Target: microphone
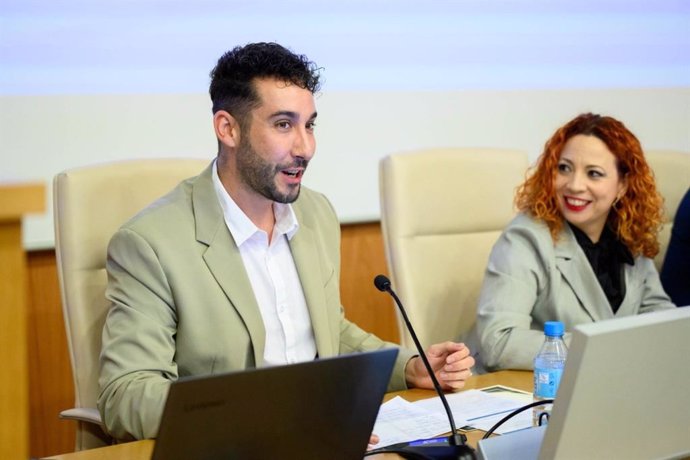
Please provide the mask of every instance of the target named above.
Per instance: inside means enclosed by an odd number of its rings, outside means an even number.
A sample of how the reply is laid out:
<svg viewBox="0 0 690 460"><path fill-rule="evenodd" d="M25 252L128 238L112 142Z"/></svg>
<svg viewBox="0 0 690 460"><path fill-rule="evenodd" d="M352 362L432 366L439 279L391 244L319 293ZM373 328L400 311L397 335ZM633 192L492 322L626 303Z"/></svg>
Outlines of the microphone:
<svg viewBox="0 0 690 460"><path fill-rule="evenodd" d="M460 459L465 460L475 459L476 457L473 449L465 443L466 439L464 435L458 433L450 407L423 349L409 320L405 310L400 300L391 287L391 282L385 275L379 274L374 278L374 284L378 290L389 293L393 298L402 315L407 328L413 340L433 384L434 388L442 403L448 418L451 430L450 436L441 442L435 443L422 440L395 446L395 450L404 456L406 452L410 453L409 458L426 458L440 460ZM386 451L385 447L380 451Z"/></svg>

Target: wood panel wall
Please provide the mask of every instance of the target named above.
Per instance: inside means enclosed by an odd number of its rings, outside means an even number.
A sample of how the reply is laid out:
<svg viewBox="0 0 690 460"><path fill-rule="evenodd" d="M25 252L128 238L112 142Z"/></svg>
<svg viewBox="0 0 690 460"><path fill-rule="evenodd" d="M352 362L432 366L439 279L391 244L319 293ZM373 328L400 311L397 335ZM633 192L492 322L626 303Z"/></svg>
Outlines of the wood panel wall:
<svg viewBox="0 0 690 460"><path fill-rule="evenodd" d="M71 370L64 327L54 250L32 251L28 255L29 301L29 350L30 445L30 456L41 457L74 451L75 422L61 420L57 417L61 410L72 407L74 397ZM378 222L342 226L341 294L347 317L366 329L386 340L398 342L399 338L393 303L387 295L376 290L372 279L379 273L387 274L387 270L380 226Z"/></svg>
<svg viewBox="0 0 690 460"><path fill-rule="evenodd" d="M30 456L40 457L73 451L75 439L75 423L58 419L59 411L73 407L74 400L74 390L61 307L61 303L54 250L29 252L28 257L29 279L29 364L30 436Z"/></svg>

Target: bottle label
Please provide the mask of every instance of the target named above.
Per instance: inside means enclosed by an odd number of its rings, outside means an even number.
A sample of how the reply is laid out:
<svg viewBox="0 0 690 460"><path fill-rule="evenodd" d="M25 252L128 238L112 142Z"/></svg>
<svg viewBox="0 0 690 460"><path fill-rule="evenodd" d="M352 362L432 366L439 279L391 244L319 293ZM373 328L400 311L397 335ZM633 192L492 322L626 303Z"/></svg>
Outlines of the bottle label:
<svg viewBox="0 0 690 460"><path fill-rule="evenodd" d="M561 379L563 369L534 369L534 395L538 397L554 399Z"/></svg>

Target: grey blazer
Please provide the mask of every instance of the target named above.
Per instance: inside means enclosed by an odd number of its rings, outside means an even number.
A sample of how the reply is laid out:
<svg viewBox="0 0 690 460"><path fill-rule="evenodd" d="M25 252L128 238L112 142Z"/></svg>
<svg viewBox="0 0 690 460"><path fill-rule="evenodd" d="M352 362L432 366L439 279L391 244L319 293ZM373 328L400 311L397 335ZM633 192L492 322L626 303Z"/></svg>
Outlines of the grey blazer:
<svg viewBox="0 0 690 460"><path fill-rule="evenodd" d="M624 264L626 293L615 316L591 266L569 227L565 225L560 237L555 244L545 223L536 220L524 214L518 214L505 230L492 249L478 303L477 327L480 349L480 360L487 369L532 369L534 357L543 342L543 326L546 321L563 321L567 332L579 324L675 307L661 286L659 276L651 259L644 257L637 257L633 266ZM566 332L566 344L570 339L570 333Z"/></svg>
<svg viewBox="0 0 690 460"><path fill-rule="evenodd" d="M108 431L118 439L147 438L156 436L170 382L181 376L213 374L261 366L264 352L265 332L261 315L238 249L226 225L212 182L210 165L201 175L187 180L126 223L113 237L109 245L107 262L108 282L106 296L112 304L105 323L101 356L99 408ZM334 211L324 196L303 187L299 198L293 205L300 227L289 243L310 313L318 354L322 357L393 346L362 330L344 317L339 295L340 227ZM391 390L405 388L404 367L412 352L401 350L390 385Z"/></svg>

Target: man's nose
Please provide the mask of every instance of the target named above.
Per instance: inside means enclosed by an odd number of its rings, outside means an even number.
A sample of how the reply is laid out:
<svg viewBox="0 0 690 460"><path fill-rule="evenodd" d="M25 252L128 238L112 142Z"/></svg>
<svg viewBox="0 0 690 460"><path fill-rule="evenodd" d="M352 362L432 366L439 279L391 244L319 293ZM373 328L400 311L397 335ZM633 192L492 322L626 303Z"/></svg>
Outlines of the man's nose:
<svg viewBox="0 0 690 460"><path fill-rule="evenodd" d="M292 149L292 155L297 156L310 160L313 156L315 152L315 139L312 133L308 132L306 129L298 130Z"/></svg>

